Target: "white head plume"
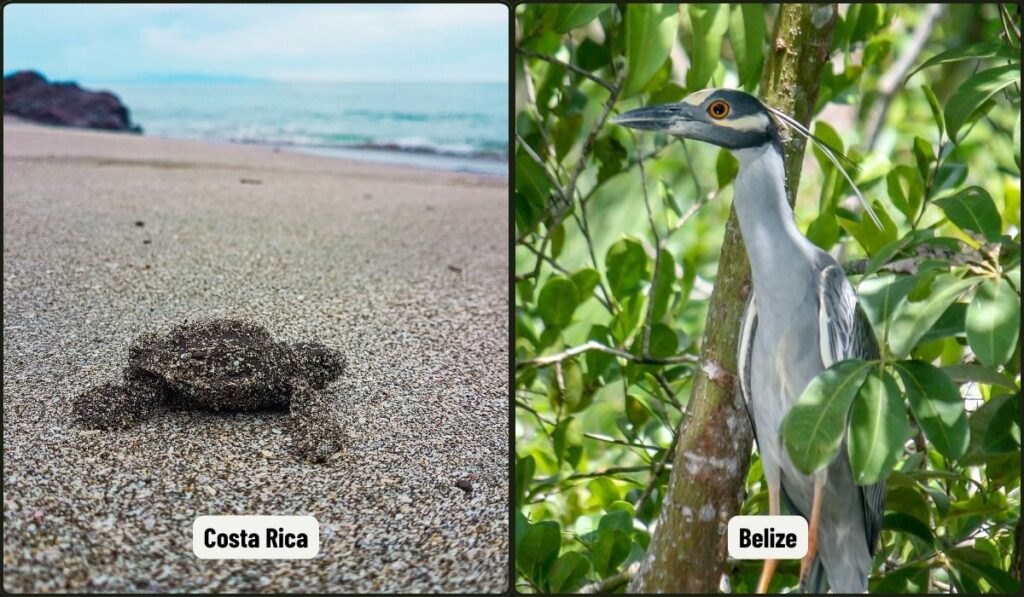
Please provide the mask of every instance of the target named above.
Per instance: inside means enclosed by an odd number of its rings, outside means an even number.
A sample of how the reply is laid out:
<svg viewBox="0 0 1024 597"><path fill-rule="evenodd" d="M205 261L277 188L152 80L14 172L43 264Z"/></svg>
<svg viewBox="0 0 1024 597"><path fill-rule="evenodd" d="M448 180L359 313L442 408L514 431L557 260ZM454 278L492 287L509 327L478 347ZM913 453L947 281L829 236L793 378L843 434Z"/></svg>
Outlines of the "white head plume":
<svg viewBox="0 0 1024 597"><path fill-rule="evenodd" d="M851 169L856 170L857 166L845 156L829 146L826 142L810 132L807 128L793 118L778 109L765 105L766 109L789 128L793 129L814 143L831 161L850 185L871 219L879 229L883 228L882 223L844 167L840 162L844 163Z"/></svg>

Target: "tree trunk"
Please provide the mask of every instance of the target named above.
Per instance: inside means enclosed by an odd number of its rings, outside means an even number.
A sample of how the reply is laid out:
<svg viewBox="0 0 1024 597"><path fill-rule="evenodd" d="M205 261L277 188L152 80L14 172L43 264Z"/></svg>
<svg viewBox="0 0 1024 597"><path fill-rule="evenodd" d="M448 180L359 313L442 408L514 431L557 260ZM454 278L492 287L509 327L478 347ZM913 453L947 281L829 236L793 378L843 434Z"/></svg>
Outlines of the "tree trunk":
<svg viewBox="0 0 1024 597"><path fill-rule="evenodd" d="M736 358L741 314L750 289L750 271L734 208L727 222L715 286L710 301L701 351L701 366L695 375L689 407L690 415L682 424L666 496L646 558L629 585L629 592L652 593L710 593L718 590L727 555L726 530L730 517L737 515L742 504L751 448L752 433L738 389ZM810 120L829 52L837 14L837 5L783 4L779 10L760 86L762 99L806 125ZM795 198L806 141L797 134L785 140L787 193L791 205Z"/></svg>

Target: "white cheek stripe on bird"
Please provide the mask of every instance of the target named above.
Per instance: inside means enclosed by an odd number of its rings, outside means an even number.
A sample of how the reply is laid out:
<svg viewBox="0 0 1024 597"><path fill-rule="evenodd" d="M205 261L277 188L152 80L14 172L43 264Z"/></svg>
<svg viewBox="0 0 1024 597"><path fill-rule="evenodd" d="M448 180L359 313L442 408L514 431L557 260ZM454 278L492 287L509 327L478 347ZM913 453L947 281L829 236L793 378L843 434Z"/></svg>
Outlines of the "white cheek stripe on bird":
<svg viewBox="0 0 1024 597"><path fill-rule="evenodd" d="M768 117L763 113L757 113L733 119L725 119L713 122L718 126L735 130L745 131L760 132L767 130L768 126Z"/></svg>

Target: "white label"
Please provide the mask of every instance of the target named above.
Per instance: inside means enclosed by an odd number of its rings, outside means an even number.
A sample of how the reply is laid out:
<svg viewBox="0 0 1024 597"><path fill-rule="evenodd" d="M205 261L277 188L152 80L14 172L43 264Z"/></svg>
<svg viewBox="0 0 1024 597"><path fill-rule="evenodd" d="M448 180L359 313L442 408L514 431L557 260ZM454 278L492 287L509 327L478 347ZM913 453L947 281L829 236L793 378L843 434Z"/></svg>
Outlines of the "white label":
<svg viewBox="0 0 1024 597"><path fill-rule="evenodd" d="M314 516L269 516L248 515L244 516L200 516L193 523L193 551L199 559L309 559L315 557L319 551L319 524Z"/></svg>
<svg viewBox="0 0 1024 597"><path fill-rule="evenodd" d="M757 516L736 516L730 519L728 526L728 548L729 556L735 559L800 559L806 555L808 547L808 523L802 516L779 516L759 515Z"/></svg>

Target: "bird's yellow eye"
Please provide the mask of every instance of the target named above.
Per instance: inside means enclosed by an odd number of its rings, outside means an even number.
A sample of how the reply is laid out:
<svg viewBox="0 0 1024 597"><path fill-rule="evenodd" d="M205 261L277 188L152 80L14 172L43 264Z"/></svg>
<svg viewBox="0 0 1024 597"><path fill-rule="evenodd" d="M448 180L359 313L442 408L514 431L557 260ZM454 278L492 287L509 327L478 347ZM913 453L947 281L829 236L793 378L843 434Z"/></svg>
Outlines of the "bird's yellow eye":
<svg viewBox="0 0 1024 597"><path fill-rule="evenodd" d="M723 100L715 100L708 106L707 111L710 116L715 119L724 119L730 112L730 107L729 103Z"/></svg>

